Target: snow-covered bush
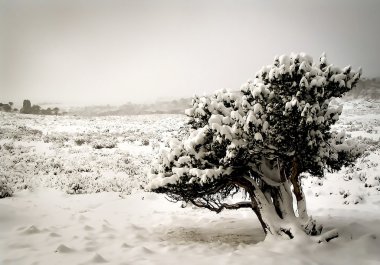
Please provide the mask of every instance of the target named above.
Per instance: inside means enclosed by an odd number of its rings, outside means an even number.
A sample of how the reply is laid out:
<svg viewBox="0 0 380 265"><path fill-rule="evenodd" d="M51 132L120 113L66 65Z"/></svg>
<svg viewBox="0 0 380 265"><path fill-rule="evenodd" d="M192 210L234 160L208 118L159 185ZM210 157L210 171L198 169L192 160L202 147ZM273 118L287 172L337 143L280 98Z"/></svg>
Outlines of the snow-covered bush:
<svg viewBox="0 0 380 265"><path fill-rule="evenodd" d="M111 148L115 148L116 144L116 142L112 139L103 139L99 140L95 140L92 144L92 146L94 149Z"/></svg>
<svg viewBox="0 0 380 265"><path fill-rule="evenodd" d="M42 135L42 131L41 131L37 129L33 129L22 125L23 126L15 126L17 131L17 133L15 133L14 128L10 129L4 121L0 129L0 134L2 139L22 140L21 139L29 141L36 141L41 139Z"/></svg>
<svg viewBox="0 0 380 265"><path fill-rule="evenodd" d="M143 139L141 142L142 145L144 146L148 146L150 144L149 139Z"/></svg>
<svg viewBox="0 0 380 265"><path fill-rule="evenodd" d="M262 68L256 75L255 79L244 84L239 91L221 90L208 97L194 97L191 108L185 112L190 118L190 135L182 141L174 140L170 142L170 148L163 152L152 169L153 178L149 185L150 190L160 193L165 193L174 200L182 200L218 212L225 209L251 208L256 214L266 234L290 238L307 234L314 235L321 233L321 229L307 213L305 199L300 179L304 172L322 178L326 169L333 171L352 164L361 154L361 149L352 141L346 141L344 132L331 131L331 126L337 122L342 111L341 107L333 108L329 103L335 97L340 97L356 85L360 77L360 72L353 72L349 66L341 69L328 64L324 54L315 64L310 56L303 54L294 54L290 56L284 55L275 59L274 64ZM249 200L233 204L227 204L224 199L236 193L243 188L248 196ZM297 209L293 209L293 194L297 201ZM336 236L330 233L329 238Z"/></svg>
<svg viewBox="0 0 380 265"><path fill-rule="evenodd" d="M79 146L84 145L82 144L86 143L86 140L83 138L79 137L75 139L74 142Z"/></svg>
<svg viewBox="0 0 380 265"><path fill-rule="evenodd" d="M67 133L62 133L52 132L54 133L50 133L43 136L43 141L46 143L52 143L56 144L61 147L65 146L67 143L70 137Z"/></svg>
<svg viewBox="0 0 380 265"><path fill-rule="evenodd" d="M161 139L168 137L179 127L184 123L185 119L183 115L115 117L101 117L93 118L66 116L57 117L0 112L1 125L0 130L0 178L4 178L7 187L14 192L26 189L32 190L36 188L45 187L59 189L72 194L111 191L127 194L147 184L146 174L155 151L151 145ZM140 143L145 140L149 140L149 145L143 147ZM98 143L103 148L97 149L92 146Z"/></svg>
<svg viewBox="0 0 380 265"><path fill-rule="evenodd" d="M5 178L0 178L0 198L11 197L13 193L13 192L9 186L8 185Z"/></svg>
<svg viewBox="0 0 380 265"><path fill-rule="evenodd" d="M82 183L76 182L78 183L72 182L74 183L70 183L69 187L68 185L67 193L70 194L80 194L84 193L84 187L80 184Z"/></svg>

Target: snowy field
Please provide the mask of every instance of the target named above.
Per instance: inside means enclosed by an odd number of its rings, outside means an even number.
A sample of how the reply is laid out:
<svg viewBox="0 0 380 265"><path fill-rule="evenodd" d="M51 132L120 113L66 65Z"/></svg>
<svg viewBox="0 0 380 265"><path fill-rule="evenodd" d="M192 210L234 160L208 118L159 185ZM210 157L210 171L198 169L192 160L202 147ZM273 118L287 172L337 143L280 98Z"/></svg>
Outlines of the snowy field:
<svg viewBox="0 0 380 265"><path fill-rule="evenodd" d="M8 193L13 195L0 200L0 264L170 264L369 264L380 264L380 102L358 100L348 102L336 101L335 104L344 104L344 111L336 127L345 130L347 137L355 138L366 146L366 152L353 167L343 169L336 173L327 173L325 179L303 178L309 211L326 229L337 228L341 236L327 243L319 244L302 240L265 240L260 224L251 210L227 211L217 214L205 210L168 202L164 196L145 192L143 188L148 181L147 174L151 160L168 139L177 133L186 121L186 117L179 115L169 115L85 118L72 116L44 116L0 113L0 192L3 197Z"/></svg>

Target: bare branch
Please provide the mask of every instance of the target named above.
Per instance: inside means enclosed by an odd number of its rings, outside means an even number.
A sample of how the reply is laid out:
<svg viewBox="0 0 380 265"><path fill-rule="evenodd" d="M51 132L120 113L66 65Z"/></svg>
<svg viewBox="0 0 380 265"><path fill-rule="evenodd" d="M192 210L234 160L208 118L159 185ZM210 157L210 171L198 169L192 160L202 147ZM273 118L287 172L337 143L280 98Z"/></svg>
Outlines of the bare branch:
<svg viewBox="0 0 380 265"><path fill-rule="evenodd" d="M231 209L236 210L242 208L252 208L252 203L248 201L239 202L234 204L231 204L223 203L219 205L214 205L211 203L206 201L202 202L202 201L198 199L199 200L191 200L191 201L195 206L203 208L206 208L217 213L220 213L222 210L227 209Z"/></svg>

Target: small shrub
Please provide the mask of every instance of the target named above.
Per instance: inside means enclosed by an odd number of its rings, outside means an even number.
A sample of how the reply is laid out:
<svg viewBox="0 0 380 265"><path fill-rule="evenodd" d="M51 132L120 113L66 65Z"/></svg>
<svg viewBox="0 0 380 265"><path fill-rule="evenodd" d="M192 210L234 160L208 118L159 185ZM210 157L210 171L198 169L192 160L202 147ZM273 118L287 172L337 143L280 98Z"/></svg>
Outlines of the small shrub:
<svg viewBox="0 0 380 265"><path fill-rule="evenodd" d="M108 148L112 149L110 148L114 148L116 147L116 143L114 141L106 140L97 140L99 141L95 141L92 145L93 148L96 149Z"/></svg>
<svg viewBox="0 0 380 265"><path fill-rule="evenodd" d="M148 146L149 144L149 139L143 139L142 142L143 147L144 146Z"/></svg>
<svg viewBox="0 0 380 265"><path fill-rule="evenodd" d="M0 199L3 198L7 197L11 197L13 193L13 192L7 184L5 179L3 178L1 179L0 180Z"/></svg>
<svg viewBox="0 0 380 265"><path fill-rule="evenodd" d="M80 138L76 139L75 140L76 145L80 146L84 144L86 141L84 139Z"/></svg>
<svg viewBox="0 0 380 265"><path fill-rule="evenodd" d="M67 191L68 194L82 194L84 190L81 184L77 183L72 183L69 187L69 189Z"/></svg>

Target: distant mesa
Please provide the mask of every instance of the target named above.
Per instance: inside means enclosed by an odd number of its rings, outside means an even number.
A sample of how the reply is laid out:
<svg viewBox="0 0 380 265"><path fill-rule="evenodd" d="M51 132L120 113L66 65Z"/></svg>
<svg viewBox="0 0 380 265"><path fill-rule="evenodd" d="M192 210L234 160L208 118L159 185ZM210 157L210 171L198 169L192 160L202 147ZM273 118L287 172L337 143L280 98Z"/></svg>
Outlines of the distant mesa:
<svg viewBox="0 0 380 265"><path fill-rule="evenodd" d="M363 98L369 100L380 99L380 78L364 78L360 80L359 81L357 85L357 86L344 96L350 99Z"/></svg>
<svg viewBox="0 0 380 265"><path fill-rule="evenodd" d="M24 100L23 102L23 106L20 111L20 113L29 114L33 113L32 112L32 108L30 100Z"/></svg>
<svg viewBox="0 0 380 265"><path fill-rule="evenodd" d="M180 98L182 99L167 101L159 101L149 104L143 104L127 103L120 106L112 106L108 105L98 106L94 106L80 107L74 108L69 111L70 114L81 116L116 116L139 115L164 114L184 114L185 109L189 108L191 105L191 98Z"/></svg>
<svg viewBox="0 0 380 265"><path fill-rule="evenodd" d="M149 104L139 104L129 103L119 106L112 106L108 105L98 106L74 107L67 112L63 112L57 107L49 107L45 109L38 105L32 105L31 101L27 99L23 100L23 107L19 110L13 106L14 102L0 103L0 111L9 112L19 112L25 114L50 115L63 115L68 114L78 116L115 116L138 115L161 114L184 114L184 111L191 106L191 98L182 98L177 100L165 101L159 101ZM346 94L345 94L344 98L349 99L358 99L362 98L368 100L380 99L380 78L363 78L358 82L357 86Z"/></svg>
<svg viewBox="0 0 380 265"><path fill-rule="evenodd" d="M66 113L61 113L59 108L58 107L50 108L51 107L44 109L42 108L38 105L32 105L30 100L25 100L23 101L23 105L21 109L19 111L17 108L13 108L14 103L13 102L5 103L0 103L0 111L7 112L19 112L23 114L27 114L48 115L62 115Z"/></svg>
<svg viewBox="0 0 380 265"><path fill-rule="evenodd" d="M23 102L23 106L20 110L20 113L27 114L47 115L58 115L59 113L59 108L55 107L56 108L50 108L50 107L46 109L41 108L39 105L32 105L30 100L24 100Z"/></svg>

